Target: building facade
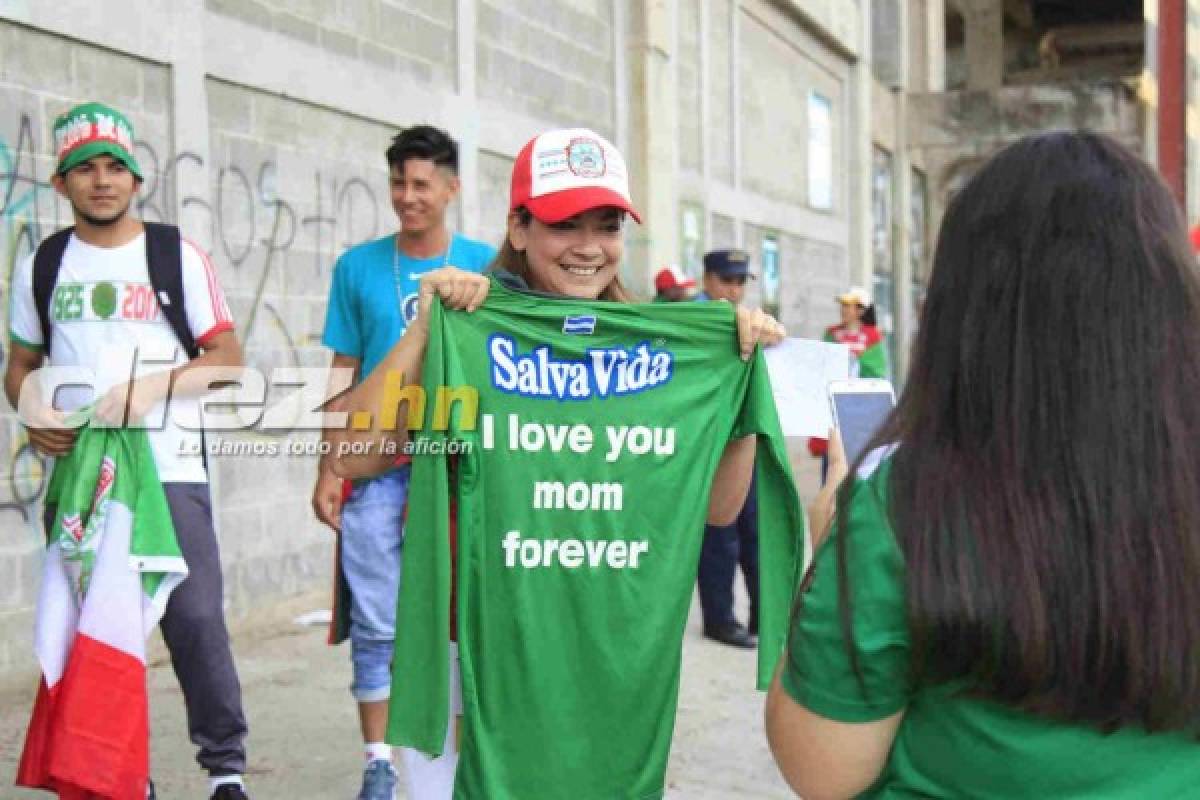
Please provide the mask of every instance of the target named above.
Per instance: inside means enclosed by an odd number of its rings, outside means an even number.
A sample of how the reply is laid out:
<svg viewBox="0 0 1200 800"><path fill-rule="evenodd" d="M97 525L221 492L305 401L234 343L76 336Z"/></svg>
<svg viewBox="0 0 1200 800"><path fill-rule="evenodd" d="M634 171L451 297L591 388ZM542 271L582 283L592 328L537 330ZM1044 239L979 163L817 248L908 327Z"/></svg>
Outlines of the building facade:
<svg viewBox="0 0 1200 800"><path fill-rule="evenodd" d="M0 309L5 325L13 266L71 217L53 190L49 128L55 115L78 101L101 99L127 111L138 131L137 152L148 177L136 205L144 219L176 222L211 255L236 316L249 363L261 369L325 366L330 355L319 344L332 265L344 248L395 229L383 153L395 129L424 121L444 127L460 141L464 191L454 211L454 227L497 244L503 236L511 161L524 142L547 126L588 126L611 138L626 153L645 224L628 229L626 279L648 297L655 270L673 263L698 276L705 250L738 245L753 253L757 276L747 299L774 309L795 335L815 337L838 318L833 296L854 283L874 291L898 376L903 375L938 221L947 201L992 150L1026 133L1056 127L1089 127L1113 133L1158 159L1162 96L1184 97L1186 200L1194 220L1200 207L1200 113L1190 94L1200 50L1200 0L1131 0L1098 0L1062 17L1064 4L1029 0L344 0L141 0L135 14L116 0L62 0L53 4L19 1L0 4ZM279 429L221 437L275 456L215 456L211 472L231 617L329 583L333 547L309 510L315 462L301 447L315 439ZM30 636L42 546L38 506L48 475L10 410L0 421L0 677L33 670ZM1185 31L1165 38L1167 48L1186 47L1182 82L1160 86L1163 3L1184 8ZM268 406L293 391L277 386Z"/></svg>
<svg viewBox="0 0 1200 800"><path fill-rule="evenodd" d="M324 366L329 355L319 344L332 265L342 249L395 229L383 153L395 129L424 121L447 128L460 142L464 192L454 212L456 228L497 243L503 235L511 161L525 141L547 126L587 126L614 140L628 158L645 224L629 230L626 278L649 296L652 272L665 263L680 263L696 274L705 249L742 245L760 262L751 300L769 303L799 334L814 335L837 318L832 296L850 282L868 281L870 144L864 136L872 110L865 10L847 0L566 0L343 0L143 0L134 14L115 0L0 5L0 279L6 325L11 270L47 235L70 221L70 211L49 185L54 166L48 133L54 116L79 101L99 99L127 111L138 132L137 152L147 177L136 207L144 219L176 222L211 255L232 306L250 365L263 369ZM311 516L309 498L316 461L301 450L315 438L279 429L217 437L230 454L211 458L211 476L231 614L236 620L262 605L329 584L332 542ZM33 669L29 638L42 549L38 509L48 464L30 449L13 412L0 419L0 512L7 535L0 549L0 675ZM268 407L286 399L287 388L271 386Z"/></svg>
<svg viewBox="0 0 1200 800"><path fill-rule="evenodd" d="M99 99L127 111L138 132L137 153L147 177L136 207L144 219L175 221L211 255L233 310L249 363L270 375L275 368L327 366L330 355L319 345L333 263L342 249L395 230L384 151L397 128L426 121L447 128L462 142L463 195L454 212L454 226L497 242L504 227L511 161L522 144L543 127L582 124L628 142L630 4L621 0L575 0L563 3L432 0L321 2L314 0L145 0L132 14L127 4L108 0L58 3L5 3L0 8L0 287L5 326L12 269L42 238L70 221L70 210L50 187L52 119L77 101ZM265 430L208 437L238 454L210 458L217 527L225 566L227 603L234 621L274 601L330 585L333 539L313 518L309 501L317 461L300 451L315 435ZM28 445L13 412L0 421L0 675L27 674L34 669L30 635L43 546L38 505L46 483L46 464ZM268 399L285 427L291 416L280 403L296 389L272 385Z"/></svg>

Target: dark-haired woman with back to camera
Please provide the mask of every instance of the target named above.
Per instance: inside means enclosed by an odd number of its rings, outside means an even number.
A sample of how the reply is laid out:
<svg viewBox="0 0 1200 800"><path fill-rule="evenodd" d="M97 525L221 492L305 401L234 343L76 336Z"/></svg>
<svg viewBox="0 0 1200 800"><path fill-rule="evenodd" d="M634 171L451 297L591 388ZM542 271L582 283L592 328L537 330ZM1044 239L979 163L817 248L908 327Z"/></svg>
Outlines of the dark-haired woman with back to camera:
<svg viewBox="0 0 1200 800"><path fill-rule="evenodd" d="M1041 798L1134 799L1200 797L1200 331L1200 280L1182 217L1167 189L1147 165L1108 137L1081 133L1057 133L1027 138L996 155L952 202L944 219L911 372L897 408L847 482L835 488L847 469L836 438L831 447L831 479L811 508L814 534L829 531L798 594L790 644L768 698L766 731L785 779L807 800L854 797Z"/></svg>

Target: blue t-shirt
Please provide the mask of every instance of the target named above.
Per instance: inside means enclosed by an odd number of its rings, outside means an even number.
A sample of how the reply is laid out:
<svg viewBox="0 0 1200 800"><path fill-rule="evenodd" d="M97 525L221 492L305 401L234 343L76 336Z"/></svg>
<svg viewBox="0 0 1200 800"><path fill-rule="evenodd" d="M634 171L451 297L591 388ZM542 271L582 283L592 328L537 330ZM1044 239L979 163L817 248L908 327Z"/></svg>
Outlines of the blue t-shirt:
<svg viewBox="0 0 1200 800"><path fill-rule="evenodd" d="M422 274L448 265L479 273L489 265L496 255L495 249L488 244L454 234L447 254L425 259L414 259L396 250L394 234L355 246L342 254L335 265L322 340L323 344L339 354L361 359L360 379L370 373L396 343L417 312L419 279Z"/></svg>

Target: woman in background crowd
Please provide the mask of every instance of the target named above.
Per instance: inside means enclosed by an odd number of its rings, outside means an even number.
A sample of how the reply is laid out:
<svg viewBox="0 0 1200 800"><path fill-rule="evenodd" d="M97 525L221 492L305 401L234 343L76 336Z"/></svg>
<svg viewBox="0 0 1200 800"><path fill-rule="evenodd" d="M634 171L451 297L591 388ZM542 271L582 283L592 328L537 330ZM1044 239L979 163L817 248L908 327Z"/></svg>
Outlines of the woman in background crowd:
<svg viewBox="0 0 1200 800"><path fill-rule="evenodd" d="M841 318L840 324L828 327L823 337L824 341L846 345L852 354L851 377L889 379L886 345L877 325L876 311L870 295L864 288L853 286L834 299L839 303ZM822 481L824 484L828 468L827 439L813 437L808 440L809 451L815 457L822 459Z"/></svg>
<svg viewBox="0 0 1200 800"><path fill-rule="evenodd" d="M823 337L825 341L847 345L854 358L853 376L865 378L889 378L889 373L885 342L877 324L875 307L868 292L863 287L850 287L846 292L836 298L840 306L841 322L827 329Z"/></svg>

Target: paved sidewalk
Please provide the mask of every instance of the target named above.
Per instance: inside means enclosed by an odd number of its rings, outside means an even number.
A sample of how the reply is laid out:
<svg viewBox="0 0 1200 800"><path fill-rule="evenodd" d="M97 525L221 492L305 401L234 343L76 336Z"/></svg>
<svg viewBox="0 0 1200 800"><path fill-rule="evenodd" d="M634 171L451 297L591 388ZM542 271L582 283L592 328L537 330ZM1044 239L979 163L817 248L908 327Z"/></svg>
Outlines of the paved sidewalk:
<svg viewBox="0 0 1200 800"><path fill-rule="evenodd" d="M348 689L351 678L348 644L335 648L325 645L325 628L296 624L297 615L327 606L327 595L319 592L271 610L257 628L235 633L234 649L241 677L250 729L248 786L255 800L350 800L357 792L362 760L355 710ZM762 716L765 695L752 689L757 654L717 644L701 637L698 601L694 598L684 643L680 699L667 782L668 800L784 799L792 797L773 763L765 739ZM152 745L152 772L161 800L205 800L208 782L193 762L194 751L186 737L182 697L168 662L160 654L150 669ZM51 795L11 787L33 698L30 692L0 695L0 799L27 800ZM793 458L805 502L816 482L815 461ZM737 580L737 614L746 620L746 599L740 576ZM161 642L155 642L151 653L164 653Z"/></svg>
<svg viewBox="0 0 1200 800"><path fill-rule="evenodd" d="M324 642L324 628L295 625L290 614L269 632L258 631L235 636L235 648L251 730L248 784L256 800L350 800L355 795L362 766L356 716L347 687L351 678L347 645L331 649ZM763 694L752 690L756 654L709 642L699 635L698 605L694 604L684 645L682 681L676 731L668 774L668 798L683 800L725 800L729 798L790 798L769 754L762 725ZM193 751L186 738L182 698L169 664L159 659L150 670L153 774L162 800L201 800L206 797L206 780L192 761ZM11 787L33 693L8 695L0 706L0 798L29 799L51 795Z"/></svg>

